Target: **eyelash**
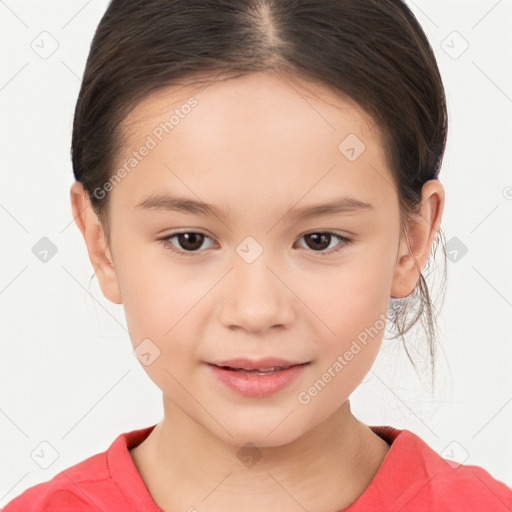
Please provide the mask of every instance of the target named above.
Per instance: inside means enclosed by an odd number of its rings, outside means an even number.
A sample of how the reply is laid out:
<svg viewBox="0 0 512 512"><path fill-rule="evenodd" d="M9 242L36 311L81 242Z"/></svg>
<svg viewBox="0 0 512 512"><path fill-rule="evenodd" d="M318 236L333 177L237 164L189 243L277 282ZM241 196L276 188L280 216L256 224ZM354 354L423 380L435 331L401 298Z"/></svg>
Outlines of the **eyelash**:
<svg viewBox="0 0 512 512"><path fill-rule="evenodd" d="M187 256L202 252L204 251L184 251L176 248L170 241L173 238L181 234L197 234L205 236L207 238L211 238L203 232L183 231L170 234L170 235L160 240L166 249L179 256ZM318 253L322 255L331 255L340 252L353 242L353 239L330 231L314 231L303 234L300 238L302 238L308 235L315 234L331 235L343 242L339 248L332 249L328 251L315 251L311 250L311 252Z"/></svg>

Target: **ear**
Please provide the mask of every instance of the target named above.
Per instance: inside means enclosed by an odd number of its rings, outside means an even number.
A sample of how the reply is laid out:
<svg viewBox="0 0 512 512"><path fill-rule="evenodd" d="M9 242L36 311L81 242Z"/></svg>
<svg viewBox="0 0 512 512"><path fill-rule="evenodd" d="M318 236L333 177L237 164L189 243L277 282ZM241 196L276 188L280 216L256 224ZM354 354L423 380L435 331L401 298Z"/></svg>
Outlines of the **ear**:
<svg viewBox="0 0 512 512"><path fill-rule="evenodd" d="M92 207L89 196L80 182L75 181L71 187L70 194L73 218L84 238L90 259L99 282L102 292L107 299L116 304L122 304L122 299L119 284L112 257L106 241L106 236L98 217Z"/></svg>
<svg viewBox="0 0 512 512"><path fill-rule="evenodd" d="M437 179L426 181L422 188L422 199L420 212L407 223L407 233L400 241L395 270L392 283L391 296L398 298L405 297L412 294L419 279L419 273L415 264L415 259L418 266L422 271L428 258L431 247L439 228L444 208L445 196L443 186Z"/></svg>

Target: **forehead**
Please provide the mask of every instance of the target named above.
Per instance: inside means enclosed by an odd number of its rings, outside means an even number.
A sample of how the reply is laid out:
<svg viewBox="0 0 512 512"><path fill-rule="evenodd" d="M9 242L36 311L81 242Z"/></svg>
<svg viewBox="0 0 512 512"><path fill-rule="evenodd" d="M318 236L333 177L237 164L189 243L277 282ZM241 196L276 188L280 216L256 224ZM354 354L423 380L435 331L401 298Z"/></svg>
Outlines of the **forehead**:
<svg viewBox="0 0 512 512"><path fill-rule="evenodd" d="M372 119L353 101L319 83L302 81L267 71L224 80L209 81L183 86L172 85L160 90L141 101L128 115L122 125L126 143L114 162L117 168L128 160L135 150L151 139L155 146L134 167L122 188L132 196L133 202L141 199L143 194L154 193L159 182L182 187L187 183L208 196L212 183L225 182L223 190L216 187L217 199L222 200L222 190L226 197L236 197L242 188L245 194L268 196L269 190L276 199L288 196L289 201L311 189L310 196L335 186L357 187L369 199L385 186L393 188L380 131ZM342 152L355 144L356 151L363 151L355 161Z"/></svg>
<svg viewBox="0 0 512 512"><path fill-rule="evenodd" d="M263 121L269 128L275 127L279 120L279 115L285 114L294 119L311 122L311 130L336 131L344 126L362 130L369 130L372 136L379 137L374 120L349 97L338 91L334 91L321 82L313 82L269 71L251 73L237 78L208 77L198 76L196 83L187 84L194 79L194 74L182 85L171 85L163 88L143 99L129 113L122 124L127 133L145 132L158 120L167 119L172 111L183 109L194 98L200 108L194 107L194 117L198 117L197 112L201 112L201 120L210 120L209 126L216 124L211 117L228 119L229 112L231 120L243 118L245 127L249 128L247 121L255 123ZM271 118L265 117L270 109L274 114ZM185 111L181 118L189 117Z"/></svg>

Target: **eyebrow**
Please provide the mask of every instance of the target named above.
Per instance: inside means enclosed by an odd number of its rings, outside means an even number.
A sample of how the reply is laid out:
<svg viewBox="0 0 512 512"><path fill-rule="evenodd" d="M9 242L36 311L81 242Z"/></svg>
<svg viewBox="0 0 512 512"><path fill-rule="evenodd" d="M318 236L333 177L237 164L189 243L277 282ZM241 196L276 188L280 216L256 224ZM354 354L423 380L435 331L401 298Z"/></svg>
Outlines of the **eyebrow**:
<svg viewBox="0 0 512 512"><path fill-rule="evenodd" d="M153 194L140 202L134 207L146 210L179 211L188 213L209 216L213 216L224 219L227 219L229 211L204 202L181 197L175 197L167 195L157 194ZM368 203L352 197L341 197L330 202L317 205L309 206L298 209L292 208L285 216L290 215L293 220L299 219L303 220L325 215L339 213L345 213L374 210L374 207Z"/></svg>

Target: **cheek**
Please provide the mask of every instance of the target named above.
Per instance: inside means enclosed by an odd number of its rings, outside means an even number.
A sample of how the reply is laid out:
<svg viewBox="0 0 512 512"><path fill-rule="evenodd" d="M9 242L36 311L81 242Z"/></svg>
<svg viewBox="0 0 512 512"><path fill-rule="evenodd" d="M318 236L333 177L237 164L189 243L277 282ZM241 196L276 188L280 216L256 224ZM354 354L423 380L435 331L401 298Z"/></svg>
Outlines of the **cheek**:
<svg viewBox="0 0 512 512"><path fill-rule="evenodd" d="M336 334L353 336L366 327L372 326L378 319L380 314L387 311L390 298L390 287L393 270L391 265L386 265L386 257L376 251L371 254L368 250L367 254L359 255L342 262L339 266L323 269L322 273L316 272L314 278L308 281L308 286L301 286L300 296L305 298L305 302L309 307L325 324L325 331L329 332L328 326L335 334L331 333L331 338L335 338Z"/></svg>
<svg viewBox="0 0 512 512"><path fill-rule="evenodd" d="M168 263L164 266L155 262L149 265L141 260L137 267L123 268L123 303L132 345L135 350L144 369L153 382L161 389L178 400L187 400L187 394L179 383L187 382L198 360L196 356L198 322L194 322L195 307L208 290L206 283L194 279L182 271L182 267ZM191 383L187 383L187 390L192 391ZM144 360L144 354L149 354L148 359Z"/></svg>
<svg viewBox="0 0 512 512"><path fill-rule="evenodd" d="M325 321L330 327L334 333L324 335L321 360L325 369L337 363L333 370L344 375L339 381L344 380L346 385L358 384L373 364L378 354L385 331L387 304L379 294L365 294L362 289L360 294L352 296L348 295L338 300L336 306L330 315L325 315Z"/></svg>
<svg viewBox="0 0 512 512"><path fill-rule="evenodd" d="M380 349L386 326L386 316L389 299L384 287L379 288L372 283L369 275L353 274L347 268L346 273L330 284L331 296L323 303L319 298L311 309L316 308L323 323L317 334L318 338L317 364L308 388L304 389L306 402L311 404L318 411L330 410L338 406L354 392L374 364Z"/></svg>
<svg viewBox="0 0 512 512"><path fill-rule="evenodd" d="M135 345L145 338L151 338L160 346L166 343L180 332L187 323L187 316L193 314L193 307L201 298L205 292L206 283L196 278L189 271L183 272L184 265L175 265L169 261L163 261L157 257L145 257L134 258L131 263L127 262L118 270L123 304L132 341Z"/></svg>
<svg viewBox="0 0 512 512"><path fill-rule="evenodd" d="M303 288L299 295L308 299L304 301L320 320L317 335L322 344L319 348L320 363L318 371L323 372L340 362L330 371L338 376L332 388L336 388L340 396L345 396L353 390L370 369L378 354L385 331L390 297L390 285L393 269L389 246L374 244L367 246L364 251L344 261L337 267L333 267L314 278L315 287ZM338 361L338 356L342 356L342 361Z"/></svg>

